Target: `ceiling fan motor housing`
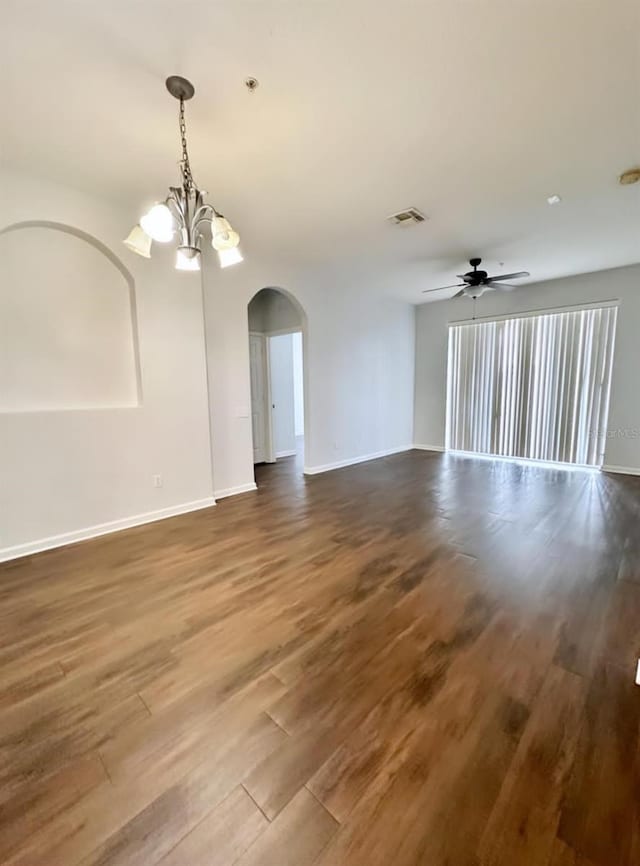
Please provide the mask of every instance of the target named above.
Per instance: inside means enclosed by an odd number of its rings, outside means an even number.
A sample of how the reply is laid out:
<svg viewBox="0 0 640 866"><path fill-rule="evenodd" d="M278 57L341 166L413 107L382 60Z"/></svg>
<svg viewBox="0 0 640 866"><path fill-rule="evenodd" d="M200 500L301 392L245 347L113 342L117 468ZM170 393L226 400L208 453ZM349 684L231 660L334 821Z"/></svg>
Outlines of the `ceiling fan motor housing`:
<svg viewBox="0 0 640 866"><path fill-rule="evenodd" d="M482 270L476 270L466 273L463 277L464 281L471 285L480 285L487 279L488 273Z"/></svg>
<svg viewBox="0 0 640 866"><path fill-rule="evenodd" d="M466 273L462 278L468 285L475 286L479 286L486 280L488 273L483 270L478 270L478 266L480 265L482 260L478 257L474 257L469 260L470 265L472 266L473 270Z"/></svg>

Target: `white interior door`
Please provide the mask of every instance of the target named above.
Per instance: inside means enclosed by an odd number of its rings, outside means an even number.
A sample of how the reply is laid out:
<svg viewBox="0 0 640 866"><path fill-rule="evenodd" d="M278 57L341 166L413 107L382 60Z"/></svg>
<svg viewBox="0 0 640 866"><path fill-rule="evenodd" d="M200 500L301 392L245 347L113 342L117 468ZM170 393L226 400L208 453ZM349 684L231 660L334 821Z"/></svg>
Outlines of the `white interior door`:
<svg viewBox="0 0 640 866"><path fill-rule="evenodd" d="M275 457L278 458L295 455L296 451L294 397L293 334L286 334L269 337L269 369L272 410L272 425Z"/></svg>
<svg viewBox="0 0 640 866"><path fill-rule="evenodd" d="M250 375L253 445L253 457L254 463L264 462L270 459L270 451L268 439L268 390L266 339L263 335L249 334L250 358Z"/></svg>

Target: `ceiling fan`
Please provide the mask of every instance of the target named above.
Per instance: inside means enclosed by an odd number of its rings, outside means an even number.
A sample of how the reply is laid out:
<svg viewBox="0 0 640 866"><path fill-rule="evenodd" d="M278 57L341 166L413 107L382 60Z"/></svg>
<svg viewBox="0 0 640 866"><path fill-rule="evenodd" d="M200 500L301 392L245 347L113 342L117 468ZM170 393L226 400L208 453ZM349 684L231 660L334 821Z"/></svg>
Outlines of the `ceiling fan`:
<svg viewBox="0 0 640 866"><path fill-rule="evenodd" d="M490 276L483 270L478 270L482 258L476 257L469 260L472 270L462 275L456 275L464 282L434 289L423 290L423 294L451 288L461 288L452 298L466 296L475 299L480 296L486 291L494 289L504 289L509 290L517 287L502 281L506 280L527 277L531 275L526 271Z"/></svg>

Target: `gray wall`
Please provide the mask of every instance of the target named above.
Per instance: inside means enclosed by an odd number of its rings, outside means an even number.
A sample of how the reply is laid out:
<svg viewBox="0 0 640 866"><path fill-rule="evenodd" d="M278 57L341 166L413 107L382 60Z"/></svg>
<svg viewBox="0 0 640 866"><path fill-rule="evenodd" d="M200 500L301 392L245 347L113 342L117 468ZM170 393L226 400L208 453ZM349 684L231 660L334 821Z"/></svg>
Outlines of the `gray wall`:
<svg viewBox="0 0 640 866"><path fill-rule="evenodd" d="M612 299L620 299L608 428L612 433L606 443L605 466L640 470L640 264L629 267L604 271L530 285L510 292L490 292L477 301L477 316L481 317L555 308ZM414 423L414 442L418 445L440 448L444 446L448 323L471 318L473 309L472 300L462 299L424 304L417 308L416 323L416 357Z"/></svg>
<svg viewBox="0 0 640 866"><path fill-rule="evenodd" d="M302 323L296 307L283 293L271 288L265 288L256 294L248 306L249 330L260 333L271 333L280 331L302 329Z"/></svg>

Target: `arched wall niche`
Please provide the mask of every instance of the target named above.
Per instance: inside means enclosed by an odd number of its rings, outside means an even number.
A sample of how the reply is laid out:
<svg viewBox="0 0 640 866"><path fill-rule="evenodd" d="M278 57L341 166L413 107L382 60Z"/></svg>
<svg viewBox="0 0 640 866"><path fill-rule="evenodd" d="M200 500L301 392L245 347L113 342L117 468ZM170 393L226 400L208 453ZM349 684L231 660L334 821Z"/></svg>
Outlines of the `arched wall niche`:
<svg viewBox="0 0 640 866"><path fill-rule="evenodd" d="M12 224L0 230L0 319L3 332L0 351L0 412L56 411L132 407L141 405L142 395L134 277L117 256L101 241L81 229L58 222L34 220Z"/></svg>

